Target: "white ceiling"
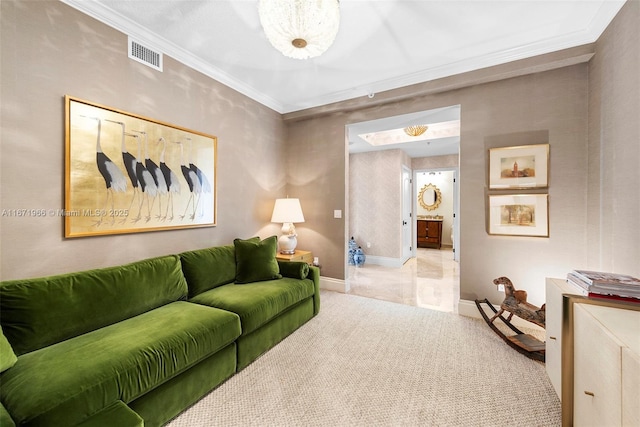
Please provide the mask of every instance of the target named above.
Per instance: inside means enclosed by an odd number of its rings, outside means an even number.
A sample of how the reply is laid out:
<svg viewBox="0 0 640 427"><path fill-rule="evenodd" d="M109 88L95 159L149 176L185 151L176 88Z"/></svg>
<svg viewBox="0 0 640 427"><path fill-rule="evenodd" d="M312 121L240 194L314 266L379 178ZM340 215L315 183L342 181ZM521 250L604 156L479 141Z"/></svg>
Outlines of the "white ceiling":
<svg viewBox="0 0 640 427"><path fill-rule="evenodd" d="M341 17L340 30L334 43L327 52L317 58L301 60L287 58L272 47L261 29L255 0L60 0L129 35L150 48L158 50L281 113L286 113L362 96L580 45L595 41L623 5L624 0L465 0L340 0Z"/></svg>

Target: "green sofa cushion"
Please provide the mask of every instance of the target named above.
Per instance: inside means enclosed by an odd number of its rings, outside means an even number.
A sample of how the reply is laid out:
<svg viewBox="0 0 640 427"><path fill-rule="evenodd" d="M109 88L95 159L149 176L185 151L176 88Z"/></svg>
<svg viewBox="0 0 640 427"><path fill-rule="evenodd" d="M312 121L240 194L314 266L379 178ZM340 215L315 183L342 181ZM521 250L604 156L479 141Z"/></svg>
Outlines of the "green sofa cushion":
<svg viewBox="0 0 640 427"><path fill-rule="evenodd" d="M0 426L5 427L15 427L15 423L8 412L4 406L0 403Z"/></svg>
<svg viewBox="0 0 640 427"><path fill-rule="evenodd" d="M117 401L102 410L76 426L77 427L103 427L107 426L128 427L144 427L144 421L140 416L121 401Z"/></svg>
<svg viewBox="0 0 640 427"><path fill-rule="evenodd" d="M187 282L189 290L189 297L192 297L203 292L234 281L236 274L236 270L235 249L233 245L228 245L184 252L180 254L180 258L183 272Z"/></svg>
<svg viewBox="0 0 640 427"><path fill-rule="evenodd" d="M4 335L0 326L0 373L12 367L17 361L17 357L14 352L10 344Z"/></svg>
<svg viewBox="0 0 640 427"><path fill-rule="evenodd" d="M261 241L257 241L254 239L244 240L235 238L234 243L236 256L236 275L235 282L239 284L250 283L281 278L278 263L276 259L277 245L277 236L272 236Z"/></svg>
<svg viewBox="0 0 640 427"><path fill-rule="evenodd" d="M34 279L7 281L0 283L0 320L4 333L18 356L47 346L115 323L177 300L185 299L188 294L178 255L150 259L120 266Z"/></svg>
<svg viewBox="0 0 640 427"><path fill-rule="evenodd" d="M0 390L0 399L18 425L52 425L61 426L74 425L119 400L128 403L235 341L241 332L239 319L235 314L183 301L172 303L123 321L21 356L14 367L2 374L2 386Z"/></svg>
<svg viewBox="0 0 640 427"><path fill-rule="evenodd" d="M239 314L242 326L242 335L249 334L291 307L314 294L314 281L307 279L302 280L289 278L283 278L278 280L264 281L239 285L234 283L221 286L201 294L190 300L192 302L222 309Z"/></svg>
<svg viewBox="0 0 640 427"><path fill-rule="evenodd" d="M306 262L290 261L278 261L280 273L281 273L283 277L295 278L300 279L304 279L308 277L309 271L309 266Z"/></svg>

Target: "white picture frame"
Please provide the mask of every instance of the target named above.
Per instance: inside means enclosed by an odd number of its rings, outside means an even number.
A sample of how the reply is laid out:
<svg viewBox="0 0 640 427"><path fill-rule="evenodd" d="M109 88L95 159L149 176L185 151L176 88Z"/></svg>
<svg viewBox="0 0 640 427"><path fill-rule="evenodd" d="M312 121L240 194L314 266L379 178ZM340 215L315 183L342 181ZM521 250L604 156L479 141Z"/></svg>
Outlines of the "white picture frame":
<svg viewBox="0 0 640 427"><path fill-rule="evenodd" d="M549 144L536 144L531 145L496 148L489 149L489 188L493 190L510 189L547 188L549 180Z"/></svg>
<svg viewBox="0 0 640 427"><path fill-rule="evenodd" d="M538 237L549 237L549 211L548 194L514 194L510 195L489 195L489 215L488 234L493 235L521 236Z"/></svg>

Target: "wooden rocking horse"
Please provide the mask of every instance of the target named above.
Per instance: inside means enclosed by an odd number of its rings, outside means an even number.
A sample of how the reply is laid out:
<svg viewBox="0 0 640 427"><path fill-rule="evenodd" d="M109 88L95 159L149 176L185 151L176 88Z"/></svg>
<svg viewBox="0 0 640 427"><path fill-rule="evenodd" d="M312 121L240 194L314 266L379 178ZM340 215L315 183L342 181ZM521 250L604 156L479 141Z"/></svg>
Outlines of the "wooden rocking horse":
<svg viewBox="0 0 640 427"><path fill-rule="evenodd" d="M515 315L521 318L544 328L546 316L545 305L538 307L527 302L527 293L523 290L516 290L511 280L506 277L500 277L493 280L493 283L497 286L504 285L505 297L498 311L487 299L474 301L483 318L493 331L498 335L509 345L521 353L532 359L545 362L545 343L530 335L522 332L511 323L511 318ZM498 318L506 324L516 335L507 336L493 323ZM486 304L494 314L490 319L480 304ZM509 316L506 318L502 316L505 311L509 312Z"/></svg>

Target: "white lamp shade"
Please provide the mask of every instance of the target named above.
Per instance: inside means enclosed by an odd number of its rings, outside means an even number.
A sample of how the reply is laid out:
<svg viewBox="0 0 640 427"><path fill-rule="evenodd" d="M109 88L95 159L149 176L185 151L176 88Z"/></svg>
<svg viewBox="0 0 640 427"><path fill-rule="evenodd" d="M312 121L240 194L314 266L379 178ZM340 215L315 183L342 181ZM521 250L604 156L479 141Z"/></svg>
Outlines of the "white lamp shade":
<svg viewBox="0 0 640 427"><path fill-rule="evenodd" d="M271 222L282 223L301 223L305 221L304 218L299 199L295 198L288 198L284 199L276 199L271 220Z"/></svg>

